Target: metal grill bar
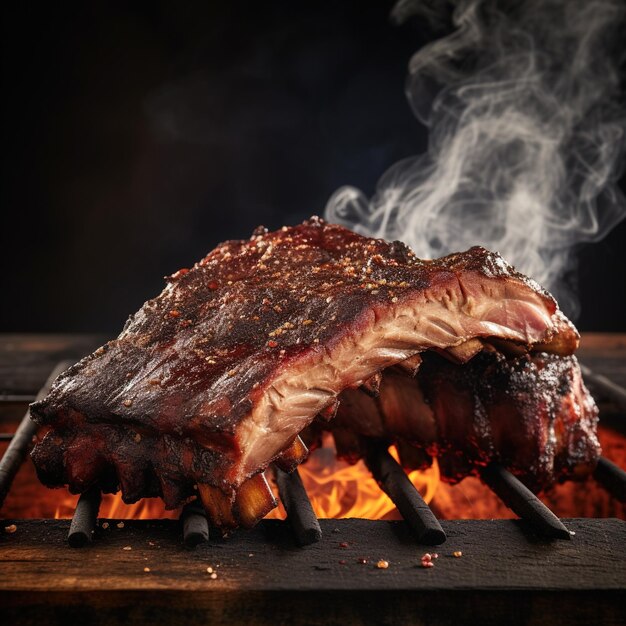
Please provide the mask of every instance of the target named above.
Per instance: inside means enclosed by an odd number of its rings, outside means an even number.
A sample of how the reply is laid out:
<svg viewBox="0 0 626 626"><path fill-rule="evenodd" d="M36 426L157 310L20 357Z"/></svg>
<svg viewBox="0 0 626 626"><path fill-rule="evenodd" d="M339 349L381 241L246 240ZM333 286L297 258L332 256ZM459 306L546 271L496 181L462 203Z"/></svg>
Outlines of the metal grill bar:
<svg viewBox="0 0 626 626"><path fill-rule="evenodd" d="M446 535L438 520L402 468L390 454L385 447L377 446L371 446L366 458L366 464L384 492L390 497L407 523L409 524L416 534L419 542L428 545L438 545L446 541Z"/></svg>
<svg viewBox="0 0 626 626"><path fill-rule="evenodd" d="M209 538L209 529L208 522L203 507L199 502L195 501L184 506L180 518L183 525L183 540L186 547L193 548L202 543L208 542Z"/></svg>
<svg viewBox="0 0 626 626"><path fill-rule="evenodd" d="M625 389L604 376L595 373L581 362L580 366L581 372L586 382L592 387L603 394L623 410L626 411L626 389Z"/></svg>
<svg viewBox="0 0 626 626"><path fill-rule="evenodd" d="M507 506L520 517L530 523L537 532L544 536L552 538L571 539L571 534L558 517L534 494L510 472L497 463L490 463L481 473L482 479Z"/></svg>
<svg viewBox="0 0 626 626"><path fill-rule="evenodd" d="M610 494L621 502L626 502L626 471L625 471L604 457L600 457L593 476Z"/></svg>
<svg viewBox="0 0 626 626"><path fill-rule="evenodd" d="M287 512L287 519L290 524L297 543L301 546L309 545L320 541L322 537L322 531L303 484L297 468L290 474L276 467L276 479L281 500Z"/></svg>
<svg viewBox="0 0 626 626"><path fill-rule="evenodd" d="M30 411L28 410L23 417L17 430L13 436L7 449L0 462L0 507L2 506L17 472L25 458L32 441L38 429L38 425L30 419ZM55 366L44 385L35 397L36 402L43 399L47 394L52 384L59 374L72 365L71 361L63 361Z"/></svg>
<svg viewBox="0 0 626 626"><path fill-rule="evenodd" d="M92 542L99 508L101 501L101 494L100 490L94 488L82 494L80 497L73 516L67 539L70 546L76 548L82 547Z"/></svg>

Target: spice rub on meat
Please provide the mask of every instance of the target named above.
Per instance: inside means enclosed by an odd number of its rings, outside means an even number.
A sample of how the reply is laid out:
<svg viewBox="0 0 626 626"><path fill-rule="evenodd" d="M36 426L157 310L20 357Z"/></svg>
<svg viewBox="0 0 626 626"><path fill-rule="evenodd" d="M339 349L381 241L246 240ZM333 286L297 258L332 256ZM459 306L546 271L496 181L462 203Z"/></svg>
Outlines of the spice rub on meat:
<svg viewBox="0 0 626 626"><path fill-rule="evenodd" d="M96 486L108 492L120 488L127 503L146 496L161 496L171 509L198 492L215 526L252 525L276 504L262 472L273 461L292 468L308 454L298 435L320 414L331 417L345 388L374 385L381 371L403 361L408 367L422 351L435 349L461 359L472 358L478 337L501 342L506 350L539 350L567 355L575 350L579 337L549 294L506 264L499 255L478 247L434 261L419 260L404 244L367 238L314 217L300 225L271 232L258 228L249 240L223 242L192 268L173 273L164 291L130 318L121 334L60 376L46 399L31 406L32 417L48 431L32 453L41 481L50 486L68 485L74 493Z"/></svg>

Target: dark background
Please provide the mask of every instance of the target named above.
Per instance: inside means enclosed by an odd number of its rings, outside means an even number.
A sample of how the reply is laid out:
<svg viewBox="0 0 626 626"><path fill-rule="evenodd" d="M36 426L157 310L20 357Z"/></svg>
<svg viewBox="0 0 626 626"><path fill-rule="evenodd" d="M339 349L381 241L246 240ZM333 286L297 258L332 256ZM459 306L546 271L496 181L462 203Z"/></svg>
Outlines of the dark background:
<svg viewBox="0 0 626 626"><path fill-rule="evenodd" d="M2 277L1 331L104 331L115 335L130 312L162 289L162 277L197 260L223 239L247 237L258 223L273 228L322 213L328 197L339 185L353 184L370 194L383 171L398 159L424 151L427 134L411 114L403 92L407 61L427 37L419 23L393 27L387 18L392 2L213 3L197 4L167 1L146 4L108 3L20 5L3 7L3 64ZM581 250L579 278L583 312L577 323L582 330L626 331L626 222L622 222L604 241Z"/></svg>

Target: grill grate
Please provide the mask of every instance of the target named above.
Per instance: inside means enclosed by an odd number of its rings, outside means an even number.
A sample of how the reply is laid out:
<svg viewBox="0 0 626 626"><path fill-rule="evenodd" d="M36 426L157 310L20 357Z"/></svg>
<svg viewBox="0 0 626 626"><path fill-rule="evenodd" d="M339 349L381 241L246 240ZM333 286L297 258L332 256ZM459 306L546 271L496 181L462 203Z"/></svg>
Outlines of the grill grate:
<svg viewBox="0 0 626 626"><path fill-rule="evenodd" d="M368 467L380 486L389 496L413 532L418 543L429 545L440 545L446 541L446 535L435 515L399 465L383 447L375 447L370 450L366 460ZM516 514L531 525L537 534L546 538L571 539L571 534L558 517L511 473L497 463L492 463L482 471L482 479L498 497ZM288 515L288 519L297 545L304 546L320 541L322 532L297 470L290 475L276 468L279 493ZM27 411L14 435L1 434L11 442L0 463L0 508L7 496L13 480L27 453L37 430ZM75 510L67 539L71 547L82 547L92 542L102 495L98 490L91 490L81 495ZM183 530L183 541L187 547L194 547L209 540L209 525L203 510L196 502L184 507L180 518ZM626 502L626 472L602 456L593 476L612 496L622 502ZM626 398L626 390L584 368L585 376L619 404ZM57 376L72 364L68 361L61 361L53 368L46 382L34 399L38 400L44 398ZM0 396L0 402L14 402L14 396Z"/></svg>

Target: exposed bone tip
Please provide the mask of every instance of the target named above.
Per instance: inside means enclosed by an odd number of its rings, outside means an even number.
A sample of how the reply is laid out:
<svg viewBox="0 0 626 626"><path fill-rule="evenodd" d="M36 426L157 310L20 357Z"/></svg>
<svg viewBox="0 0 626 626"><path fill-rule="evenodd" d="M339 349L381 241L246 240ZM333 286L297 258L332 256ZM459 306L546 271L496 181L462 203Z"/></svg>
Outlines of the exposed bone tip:
<svg viewBox="0 0 626 626"><path fill-rule="evenodd" d="M378 372L366 380L360 385L360 389L372 397L379 397L380 386L382 379L382 372Z"/></svg>
<svg viewBox="0 0 626 626"><path fill-rule="evenodd" d="M198 484L198 489L202 503L213 525L222 529L231 529L240 526L251 528L278 504L265 477L264 473L259 473L246 480L233 495L225 494L220 488L206 484Z"/></svg>
<svg viewBox="0 0 626 626"><path fill-rule="evenodd" d="M234 518L232 510L234 498L226 494L220 488L207 484L199 483L197 485L200 498L209 518L214 526L221 528L235 528L237 524Z"/></svg>
<svg viewBox="0 0 626 626"><path fill-rule="evenodd" d="M460 344L460 345L451 347L446 350L446 356L451 356L453 360L459 364L464 364L471 360L474 356L483 350L484 344L479 338L472 338Z"/></svg>
<svg viewBox="0 0 626 626"><path fill-rule="evenodd" d="M324 421L328 422L333 419L336 415L340 402L337 398L333 398L333 399L323 410L319 412L317 416Z"/></svg>
<svg viewBox="0 0 626 626"><path fill-rule="evenodd" d="M251 528L262 518L278 505L265 476L263 472L252 477L242 484L237 493L234 508L241 525L246 528Z"/></svg>
<svg viewBox="0 0 626 626"><path fill-rule="evenodd" d="M528 353L528 348L524 345L507 340L494 337L488 337L485 341L490 344L499 352L505 356L511 358L518 358Z"/></svg>
<svg viewBox="0 0 626 626"><path fill-rule="evenodd" d="M305 461L308 456L309 452L308 448L301 438L297 436L291 445L280 454L278 458L273 462L282 470L289 473L293 471L298 465Z"/></svg>

